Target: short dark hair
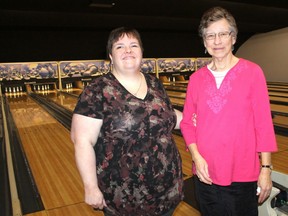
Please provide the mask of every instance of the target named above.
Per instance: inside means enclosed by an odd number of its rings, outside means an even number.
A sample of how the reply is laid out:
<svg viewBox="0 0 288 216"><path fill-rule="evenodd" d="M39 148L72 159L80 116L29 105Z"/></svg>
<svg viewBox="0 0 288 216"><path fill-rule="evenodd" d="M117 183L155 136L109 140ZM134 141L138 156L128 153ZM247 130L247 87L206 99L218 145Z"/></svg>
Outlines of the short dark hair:
<svg viewBox="0 0 288 216"><path fill-rule="evenodd" d="M202 16L198 30L200 38L204 38L205 30L213 23L222 19L226 19L230 26L230 29L233 34L234 37L237 38L238 30L236 22L234 18L231 13L227 10L221 7L215 7L208 9Z"/></svg>
<svg viewBox="0 0 288 216"><path fill-rule="evenodd" d="M126 35L129 37L133 37L137 39L139 43L140 47L143 53L143 46L141 38L139 32L135 29L127 27L120 27L111 31L109 35L106 50L107 48L107 55L112 54L112 48L113 44L119 40L121 38Z"/></svg>

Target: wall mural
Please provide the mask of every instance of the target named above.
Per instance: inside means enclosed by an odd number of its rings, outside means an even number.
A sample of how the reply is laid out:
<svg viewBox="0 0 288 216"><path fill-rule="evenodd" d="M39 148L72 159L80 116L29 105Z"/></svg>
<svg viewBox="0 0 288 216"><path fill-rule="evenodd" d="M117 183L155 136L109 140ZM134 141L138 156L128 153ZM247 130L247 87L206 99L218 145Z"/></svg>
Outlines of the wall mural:
<svg viewBox="0 0 288 216"><path fill-rule="evenodd" d="M36 62L34 63L4 63L0 64L0 81L5 80L27 80L34 79L57 78L58 76L58 66L57 62Z"/></svg>
<svg viewBox="0 0 288 216"><path fill-rule="evenodd" d="M201 68L207 65L211 62L211 58L197 58L196 61L197 69Z"/></svg>
<svg viewBox="0 0 288 216"><path fill-rule="evenodd" d="M174 72L185 72L194 71L195 69L195 59L187 58L168 58L164 59L157 59L158 69L158 73L169 72L173 73Z"/></svg>
<svg viewBox="0 0 288 216"><path fill-rule="evenodd" d="M82 77L90 77L102 75L108 73L110 70L110 61L106 60L87 60L81 61L71 61L49 62L37 62L15 63L0 63L0 81L5 80L22 80L37 79L58 78L58 73L60 73L61 78ZM173 73L182 72L192 72L208 64L211 60L211 58L161 58L157 59L149 58L145 58L142 60L141 71L145 73L160 73L169 72Z"/></svg>
<svg viewBox="0 0 288 216"><path fill-rule="evenodd" d="M105 60L93 60L89 61L63 61L59 63L61 76L62 78L73 77L82 77L93 76L97 76L105 74L109 72L110 64L110 62Z"/></svg>
<svg viewBox="0 0 288 216"><path fill-rule="evenodd" d="M141 72L146 73L156 73L157 70L156 65L156 59L143 58L142 61L141 68Z"/></svg>

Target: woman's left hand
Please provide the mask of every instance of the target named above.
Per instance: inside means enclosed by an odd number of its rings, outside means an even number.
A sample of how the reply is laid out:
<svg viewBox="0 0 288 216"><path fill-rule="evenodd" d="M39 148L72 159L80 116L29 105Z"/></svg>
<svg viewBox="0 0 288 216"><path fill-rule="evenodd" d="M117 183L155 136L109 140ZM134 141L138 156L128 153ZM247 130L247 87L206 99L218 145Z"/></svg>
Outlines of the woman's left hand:
<svg viewBox="0 0 288 216"><path fill-rule="evenodd" d="M260 192L261 193L257 192L257 195L259 195L258 199L258 203L263 203L270 195L272 188L271 171L270 169L265 168L263 169L262 167L258 180L258 187L260 188Z"/></svg>

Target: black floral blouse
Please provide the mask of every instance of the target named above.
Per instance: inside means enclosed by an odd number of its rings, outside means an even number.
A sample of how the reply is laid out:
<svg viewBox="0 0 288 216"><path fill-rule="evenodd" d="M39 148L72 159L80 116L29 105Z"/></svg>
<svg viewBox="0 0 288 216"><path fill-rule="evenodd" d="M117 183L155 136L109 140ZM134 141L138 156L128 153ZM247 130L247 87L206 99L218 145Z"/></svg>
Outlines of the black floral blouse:
<svg viewBox="0 0 288 216"><path fill-rule="evenodd" d="M123 216L147 216L162 215L178 205L183 198L182 161L172 135L172 131L176 123L176 115L162 84L154 75L144 74L148 87L148 91L146 96L143 100L134 96L125 89L117 80L111 72L96 79L88 86L84 90L80 97L73 113L75 113L104 120L95 148L98 184L104 196L108 206L105 210L107 214Z"/></svg>

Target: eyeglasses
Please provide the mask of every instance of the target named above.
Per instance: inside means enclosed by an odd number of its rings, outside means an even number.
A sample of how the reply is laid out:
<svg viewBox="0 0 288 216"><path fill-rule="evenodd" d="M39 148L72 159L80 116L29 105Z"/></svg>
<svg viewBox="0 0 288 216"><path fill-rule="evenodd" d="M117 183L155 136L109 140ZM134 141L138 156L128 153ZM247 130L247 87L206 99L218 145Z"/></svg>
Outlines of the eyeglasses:
<svg viewBox="0 0 288 216"><path fill-rule="evenodd" d="M216 36L217 34L220 39L226 39L231 35L232 31L228 32L229 31L225 32L219 32L218 34L216 33L209 33L204 35L204 39L209 40L215 40L216 38Z"/></svg>

